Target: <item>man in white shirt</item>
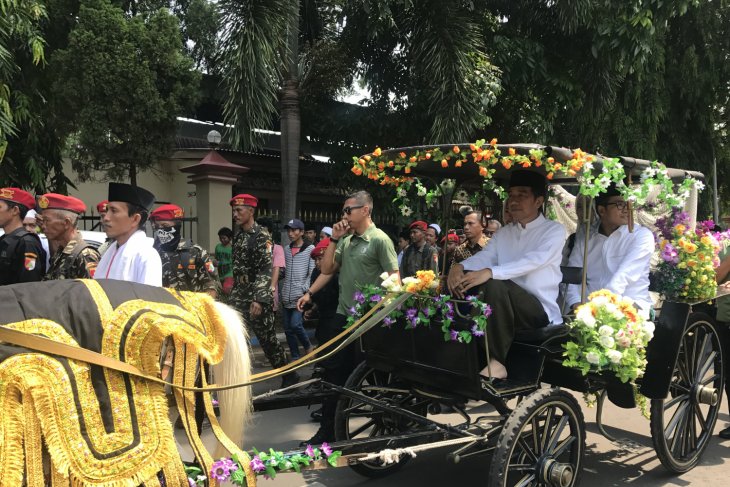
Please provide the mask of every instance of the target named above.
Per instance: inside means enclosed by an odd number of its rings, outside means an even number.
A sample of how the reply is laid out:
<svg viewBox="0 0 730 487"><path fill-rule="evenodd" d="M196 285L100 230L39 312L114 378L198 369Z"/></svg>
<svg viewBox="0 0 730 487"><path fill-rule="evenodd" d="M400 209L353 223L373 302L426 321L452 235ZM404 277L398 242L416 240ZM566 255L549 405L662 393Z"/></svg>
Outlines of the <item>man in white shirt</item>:
<svg viewBox="0 0 730 487"><path fill-rule="evenodd" d="M635 223L632 233L628 230L629 213L627 204L614 185L610 185L606 192L598 196L595 201L600 222L596 231L592 231L588 243L587 268L587 295L596 290L605 289L620 295L631 298L640 309L648 314L653 304L649 292L649 276L650 260L655 248L655 240L650 230ZM585 242L576 240L568 261L568 266L583 267ZM573 308L581 304L581 285L570 285L567 290L566 303Z"/></svg>
<svg viewBox="0 0 730 487"><path fill-rule="evenodd" d="M531 329L562 323L562 318L557 302L558 286L562 278L560 269L561 253L566 236L565 228L559 223L548 220L540 212L546 196L546 179L540 173L524 170L517 170L512 173L508 192L507 206L512 216L512 222L496 232L484 249L463 261L453 265L448 277L448 286L454 296L461 298L469 289L482 284L483 299L492 307L488 328L488 336L490 356L489 371L485 368L482 372L496 378L506 378L507 372L503 365L517 329L526 328Z"/></svg>
<svg viewBox="0 0 730 487"><path fill-rule="evenodd" d="M162 286L162 266L160 256L154 248L152 239L147 238L143 229L155 200L155 195L141 187L120 183L109 183L109 194L106 212L102 219L102 224L108 237L114 240L102 257L94 275L94 279L116 279L158 286Z"/></svg>

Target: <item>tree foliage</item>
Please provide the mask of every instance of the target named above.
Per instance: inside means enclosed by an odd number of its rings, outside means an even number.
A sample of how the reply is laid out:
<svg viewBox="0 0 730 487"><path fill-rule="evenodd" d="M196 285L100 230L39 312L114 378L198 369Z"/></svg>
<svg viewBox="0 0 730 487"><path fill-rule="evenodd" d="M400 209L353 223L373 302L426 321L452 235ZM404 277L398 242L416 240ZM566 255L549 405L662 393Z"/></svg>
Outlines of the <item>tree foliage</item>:
<svg viewBox="0 0 730 487"><path fill-rule="evenodd" d="M59 74L53 90L57 113L63 107L68 113L64 125L70 136L70 151L74 168L83 179L92 175L91 171L103 171L111 178L118 179L130 175L134 179L135 170L150 167L171 152L177 127L176 116L194 101L198 77L192 70L192 62L183 54L179 23L174 16L162 9L145 16L139 15L127 19L121 10L104 0L85 0L81 7L77 26L70 35L68 47L57 52L52 61L54 71Z"/></svg>

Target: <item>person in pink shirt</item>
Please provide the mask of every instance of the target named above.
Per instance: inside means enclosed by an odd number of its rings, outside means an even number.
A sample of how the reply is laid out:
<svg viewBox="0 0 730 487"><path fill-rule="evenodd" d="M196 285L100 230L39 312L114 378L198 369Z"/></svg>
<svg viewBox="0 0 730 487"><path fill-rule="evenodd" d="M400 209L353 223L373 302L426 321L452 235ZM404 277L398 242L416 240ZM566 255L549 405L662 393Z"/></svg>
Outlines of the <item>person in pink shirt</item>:
<svg viewBox="0 0 730 487"><path fill-rule="evenodd" d="M283 248L280 244L274 243L272 247L272 268L271 291L272 289L274 299L273 304L273 309L276 313L278 309L279 298L278 291L278 282L283 278L286 266L284 252ZM274 233L273 222L268 218L263 218L258 221L258 223L266 228L273 237Z"/></svg>

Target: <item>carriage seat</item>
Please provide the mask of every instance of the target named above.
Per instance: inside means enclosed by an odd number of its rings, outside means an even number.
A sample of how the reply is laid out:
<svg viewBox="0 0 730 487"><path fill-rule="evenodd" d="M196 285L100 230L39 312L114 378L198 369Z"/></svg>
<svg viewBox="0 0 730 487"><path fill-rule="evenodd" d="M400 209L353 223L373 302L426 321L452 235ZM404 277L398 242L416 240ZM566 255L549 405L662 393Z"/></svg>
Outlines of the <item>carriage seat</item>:
<svg viewBox="0 0 730 487"><path fill-rule="evenodd" d="M570 329L569 325L563 324L553 325L540 328L532 329L521 329L516 331L515 334L514 341L535 344L540 344L554 338L567 335Z"/></svg>

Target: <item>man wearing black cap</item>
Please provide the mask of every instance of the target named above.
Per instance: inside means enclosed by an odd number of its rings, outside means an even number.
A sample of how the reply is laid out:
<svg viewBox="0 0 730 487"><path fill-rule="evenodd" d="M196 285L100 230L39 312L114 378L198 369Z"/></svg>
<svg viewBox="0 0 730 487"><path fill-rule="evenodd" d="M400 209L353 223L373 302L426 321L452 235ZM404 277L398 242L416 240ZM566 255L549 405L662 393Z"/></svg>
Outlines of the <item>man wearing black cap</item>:
<svg viewBox="0 0 730 487"><path fill-rule="evenodd" d="M496 378L507 378L507 371L503 365L517 328L539 328L552 324L562 324L562 317L557 304L558 286L562 278L560 269L561 255L566 235L565 228L559 223L546 219L540 212L546 196L546 179L540 173L519 169L511 174L507 203L514 222L503 227L483 250L463 261L452 266L448 279L448 285L454 296L463 297L467 290L481 284L485 299L491 306L493 311L489 321L489 348L490 354L489 373Z"/></svg>
<svg viewBox="0 0 730 487"><path fill-rule="evenodd" d="M109 193L107 210L102 219L102 224L107 235L114 240L102 257L94 275L94 279L116 279L158 286L162 286L162 264L158 253L153 247L153 240L146 237L143 229L155 199L154 194L140 187L119 183L109 183Z"/></svg>
<svg viewBox="0 0 730 487"><path fill-rule="evenodd" d="M631 298L648 319L653 303L649 293L649 279L650 261L655 249L655 241L652 232L645 227L635 224L632 232L628 230L629 216L628 204L621 195L616 185L612 184L595 199L596 208L600 221L597 231L591 233L588 243L587 268L587 295L600 289L607 289L617 294ZM585 242L576 241L569 258L568 266L583 267ZM572 307L579 305L581 300L581 285L569 285L565 303Z"/></svg>
<svg viewBox="0 0 730 487"><path fill-rule="evenodd" d="M0 285L12 284L26 282L40 281L45 273L46 255L39 238L35 233L28 232L23 226L23 220L30 209L35 208L35 200L31 194L19 188L0 188L0 228L4 229L4 233L0 238Z"/></svg>

